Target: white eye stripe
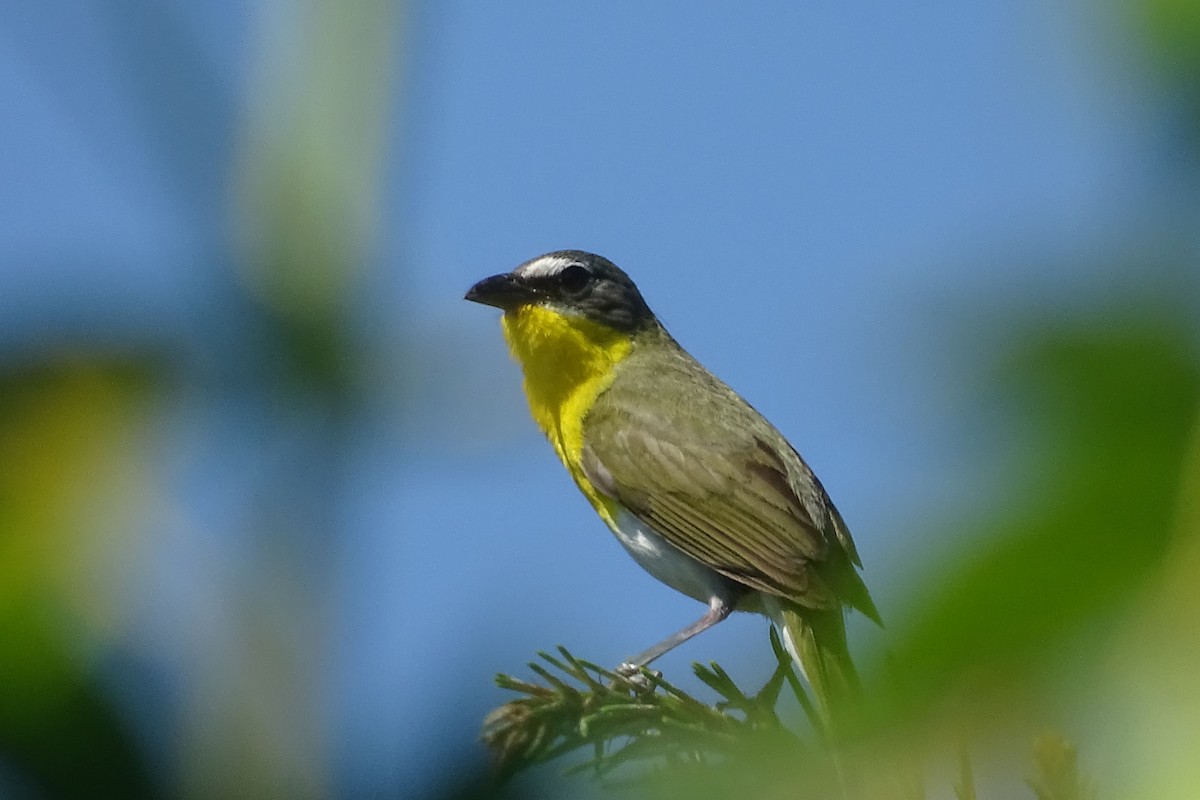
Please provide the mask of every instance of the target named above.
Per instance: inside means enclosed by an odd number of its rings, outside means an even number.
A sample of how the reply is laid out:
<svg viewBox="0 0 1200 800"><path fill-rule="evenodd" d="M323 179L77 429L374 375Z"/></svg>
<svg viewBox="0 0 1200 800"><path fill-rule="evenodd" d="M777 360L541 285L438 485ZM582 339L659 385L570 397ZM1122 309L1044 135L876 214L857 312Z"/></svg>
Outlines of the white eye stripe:
<svg viewBox="0 0 1200 800"><path fill-rule="evenodd" d="M532 278L550 277L557 274L569 265L576 263L570 259L559 256L545 256L528 263L518 268L515 272L523 277Z"/></svg>

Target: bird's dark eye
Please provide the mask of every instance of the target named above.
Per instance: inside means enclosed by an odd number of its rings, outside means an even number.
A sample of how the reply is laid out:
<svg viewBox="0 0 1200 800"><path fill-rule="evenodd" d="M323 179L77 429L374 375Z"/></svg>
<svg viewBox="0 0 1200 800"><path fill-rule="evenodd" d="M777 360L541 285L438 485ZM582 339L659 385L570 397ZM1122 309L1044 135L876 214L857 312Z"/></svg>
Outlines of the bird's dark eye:
<svg viewBox="0 0 1200 800"><path fill-rule="evenodd" d="M559 280L560 284L564 290L570 293L574 293L583 289L591 279L591 274L584 266L577 264L571 264L564 268L559 274Z"/></svg>

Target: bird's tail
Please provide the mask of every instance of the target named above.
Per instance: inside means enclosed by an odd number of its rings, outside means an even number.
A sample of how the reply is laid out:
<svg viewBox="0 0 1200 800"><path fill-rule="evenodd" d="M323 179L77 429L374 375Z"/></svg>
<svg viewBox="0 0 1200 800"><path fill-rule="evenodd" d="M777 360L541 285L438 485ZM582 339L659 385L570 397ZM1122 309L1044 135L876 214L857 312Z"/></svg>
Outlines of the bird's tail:
<svg viewBox="0 0 1200 800"><path fill-rule="evenodd" d="M780 631L784 644L811 688L816 709L827 736L838 738L844 727L859 710L862 700L862 687L848 649L843 609L839 608L828 610L813 610L780 599L771 610L771 617Z"/></svg>

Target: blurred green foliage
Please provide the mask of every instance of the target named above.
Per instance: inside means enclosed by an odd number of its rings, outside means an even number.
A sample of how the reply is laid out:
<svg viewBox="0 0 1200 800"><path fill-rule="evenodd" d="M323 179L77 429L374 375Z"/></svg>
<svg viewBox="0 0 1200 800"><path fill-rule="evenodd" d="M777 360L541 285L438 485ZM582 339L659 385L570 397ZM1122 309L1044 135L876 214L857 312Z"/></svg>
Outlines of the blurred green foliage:
<svg viewBox="0 0 1200 800"><path fill-rule="evenodd" d="M1143 50L1157 76L1179 99L1193 136L1200 137L1200 46L1200 5L1192 0L1139 0L1128 5L1137 28L1141 30Z"/></svg>
<svg viewBox="0 0 1200 800"><path fill-rule="evenodd" d="M0 371L0 663L0 755L18 762L28 779L51 796L156 796L143 755L138 752L110 699L99 692L94 679L95 663L121 629L116 588L104 579L100 565L131 549L154 492L142 422L153 406L160 369L151 360L56 355Z"/></svg>
<svg viewBox="0 0 1200 800"><path fill-rule="evenodd" d="M351 312L373 252L391 107L402 4L388 0L304 1L265 12L250 51L252 84L245 98L233 98L194 43L184 8L137 1L98 6L94 18L111 25L108 46L132 107L144 113L145 150L180 201L197 253L187 254L215 272L219 298L195 297L208 315L205 341L180 345L191 319L141 332L142 350L121 351L121 319L104 319L84 336L52 330L0 360L0 791L39 797L323 797L331 793L324 694L316 689L328 636L328 576L312 567L328 563L342 450L357 393L355 368L363 362ZM234 571L196 557L186 568L212 571L214 597L194 629L167 632L154 653L132 640L130 585L144 590L154 581L127 579L190 526L163 470L173 455L157 448L196 419L177 407L182 402L208 410L231 402L258 439L245 449L259 457L281 439L298 445L311 459L248 480L247 529L220 532L243 540L244 562ZM136 699L163 707L131 709L120 695L122 682L137 683L141 658L153 662L146 674L173 686L149 688ZM237 116L235 169L213 160L227 131L212 129ZM233 211L214 237L211 216L226 203Z"/></svg>
<svg viewBox="0 0 1200 800"><path fill-rule="evenodd" d="M1072 325L1059 322L1019 331L995 382L1006 396L1005 407L1023 409L1038 444L1019 466L1019 473L997 488L1003 518L975 520L964 533L974 545L952 563L935 562L921 582L926 588L916 600L915 621L899 636L891 667L906 677L898 713L909 717L955 688L1000 697L998 690L1031 678L1038 665L1052 669L1061 649L1075 646L1075 633L1097 623L1108 627L1161 571L1171 540L1179 475L1200 399L1200 373L1184 312L1169 306L1147 303L1138 314L1123 319L1112 316Z"/></svg>

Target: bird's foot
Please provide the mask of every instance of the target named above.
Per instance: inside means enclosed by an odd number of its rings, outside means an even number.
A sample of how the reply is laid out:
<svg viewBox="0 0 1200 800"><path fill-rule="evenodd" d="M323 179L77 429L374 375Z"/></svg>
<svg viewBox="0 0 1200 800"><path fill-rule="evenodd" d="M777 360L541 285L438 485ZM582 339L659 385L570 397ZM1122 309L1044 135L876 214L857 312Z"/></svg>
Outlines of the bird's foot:
<svg viewBox="0 0 1200 800"><path fill-rule="evenodd" d="M640 665L628 662L622 662L614 671L621 681L641 694L653 691L656 680L662 676L661 672L654 670L647 670Z"/></svg>

